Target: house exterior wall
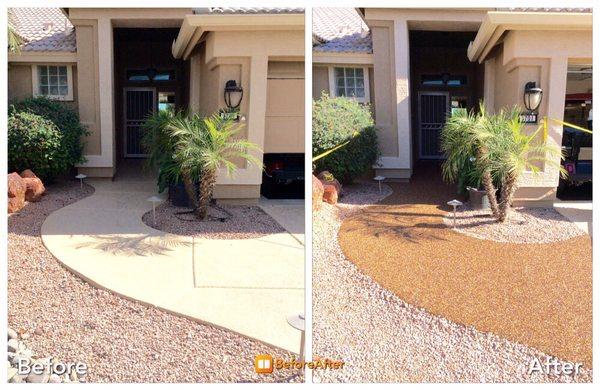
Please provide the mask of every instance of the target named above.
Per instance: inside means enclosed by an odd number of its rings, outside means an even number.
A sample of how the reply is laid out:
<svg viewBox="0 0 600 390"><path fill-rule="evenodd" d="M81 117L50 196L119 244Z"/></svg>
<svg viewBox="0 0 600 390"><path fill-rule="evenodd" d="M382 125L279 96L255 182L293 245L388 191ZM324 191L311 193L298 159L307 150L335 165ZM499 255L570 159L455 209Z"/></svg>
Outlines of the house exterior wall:
<svg viewBox="0 0 600 390"><path fill-rule="evenodd" d="M412 169L410 125L409 116L410 111L409 86L410 82L408 33L410 29L452 31L475 31L488 10L398 10L366 8L365 17L372 32L374 64L374 104L376 111L376 124L379 129L380 147L382 155L377 173L392 179L402 179L410 177ZM522 105L524 85L529 81L534 81L545 91L538 117L547 117L563 120L567 68L569 63L592 64L592 29L544 31L532 29L506 31L503 41L491 51L484 63L484 76L483 95L489 111L493 111L513 105ZM559 172L554 163L541 166L542 174L525 173L521 179L521 187L516 194L515 204L546 205L554 201ZM549 142L560 146L562 137L562 126L551 122ZM538 126L528 124L526 131L534 131Z"/></svg>
<svg viewBox="0 0 600 390"><path fill-rule="evenodd" d="M37 63L10 63L8 67L8 102L16 101L31 97L33 96L32 67ZM60 102L76 110L77 110L78 95L77 94L77 67L71 63L62 63L50 61L38 63L36 65L70 65L72 70L73 88L73 101L62 101Z"/></svg>
<svg viewBox="0 0 600 390"><path fill-rule="evenodd" d="M240 135L259 146L262 151L251 152L262 162L263 152L283 151L290 152L303 152L304 128L303 95L303 80L294 77L303 77L304 47L304 33L300 31L278 31L276 35L270 31L213 31L208 33L203 42L199 43L190 56L191 68L190 108L202 114L210 114L225 106L223 92L226 81L234 79L244 89L244 95L240 108L241 117L245 118ZM219 173L214 195L220 202L248 202L259 198L262 179L262 169L241 160L236 162L239 168L234 176L229 177L224 170ZM284 134L278 130L284 126L291 130L291 134ZM303 143L292 147L290 139ZM300 94L298 88L302 88L302 99L297 98ZM269 80L269 72L277 76ZM193 86L198 78L198 88ZM302 110L299 109L298 104L302 104Z"/></svg>
<svg viewBox="0 0 600 390"><path fill-rule="evenodd" d="M493 101L489 102L496 111L503 107L509 107L516 104L523 107L523 93L526 82L533 81L545 91L538 113L540 118L547 117L563 121L565 101L567 90L566 76L569 63L592 64L592 31L508 31L503 42L486 61L493 65L494 79ZM515 195L515 205L523 204L545 206L550 205L555 199L559 176L558 164L561 162L557 159L553 164L539 165L540 173L525 172L520 181L520 186ZM562 142L562 125L550 121L548 143L560 146ZM526 125L526 131L533 132L539 125Z"/></svg>
<svg viewBox="0 0 600 390"><path fill-rule="evenodd" d="M89 128L90 134L85 140L84 152L87 162L78 166L79 171L90 176L112 177L115 173L117 153L116 154L115 108L113 34L113 27L179 27L184 16L191 13L191 9L177 8L149 8L145 9L123 8L68 8L69 18L75 29L77 37L77 50L76 57L78 72L78 83L77 90L79 102L78 107L81 122Z"/></svg>
<svg viewBox="0 0 600 390"><path fill-rule="evenodd" d="M326 92L327 94L331 94L331 91L329 91L329 74L327 66L313 66L313 73L312 96L314 100L321 98L322 92Z"/></svg>
<svg viewBox="0 0 600 390"><path fill-rule="evenodd" d="M411 118L409 30L414 29L437 31L474 31L481 22L485 14L485 10L386 9L366 8L365 17L371 31L373 47L374 77L373 75L375 120L380 142L381 157L376 167L376 173L390 179L405 180L412 176L413 162Z"/></svg>

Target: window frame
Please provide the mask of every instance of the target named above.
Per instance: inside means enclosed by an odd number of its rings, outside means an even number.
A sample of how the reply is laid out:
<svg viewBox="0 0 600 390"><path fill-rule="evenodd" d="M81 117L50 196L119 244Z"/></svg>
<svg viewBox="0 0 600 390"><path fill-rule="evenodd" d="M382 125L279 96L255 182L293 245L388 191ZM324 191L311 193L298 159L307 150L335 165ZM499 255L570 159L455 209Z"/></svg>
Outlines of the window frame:
<svg viewBox="0 0 600 390"><path fill-rule="evenodd" d="M73 101L73 84L72 65L69 64L46 63L40 64L32 65L32 95L35 97L45 97L52 100L63 101ZM41 66L50 67L66 67L67 75L67 95L58 95L44 94L40 93L39 76L40 68Z"/></svg>
<svg viewBox="0 0 600 390"><path fill-rule="evenodd" d="M363 66L351 66L353 65L346 66L341 64L339 65L333 65L328 67L329 87L331 97L338 97L335 76L335 69L363 69L364 91L364 97L347 97L355 100L360 103L370 103L370 88L369 71L369 67Z"/></svg>

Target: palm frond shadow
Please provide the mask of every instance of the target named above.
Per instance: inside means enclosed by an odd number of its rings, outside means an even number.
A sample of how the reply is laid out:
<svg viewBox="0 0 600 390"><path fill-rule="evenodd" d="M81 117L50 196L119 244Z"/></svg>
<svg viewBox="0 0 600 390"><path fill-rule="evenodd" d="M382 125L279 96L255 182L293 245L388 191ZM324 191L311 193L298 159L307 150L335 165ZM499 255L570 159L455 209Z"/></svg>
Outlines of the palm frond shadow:
<svg viewBox="0 0 600 390"><path fill-rule="evenodd" d="M113 236L98 236L100 235L91 236L93 240L86 243L79 244L76 249L90 247L113 255L140 256L164 255L170 252L175 248L180 247L191 247L191 242L187 240L183 240L175 235L161 235L144 234L133 237Z"/></svg>
<svg viewBox="0 0 600 390"><path fill-rule="evenodd" d="M359 226L355 227L346 225L342 227L344 233L348 233L352 232L361 235L370 235L379 238L392 235L397 239L402 239L412 243L419 243L425 241L449 241L446 237L438 232L442 229L447 230L448 226L444 224L441 218L436 222L424 222L412 223L410 221L424 214L414 213L408 213L408 215L401 213L376 213L379 214L397 214L390 219L389 216L382 218L377 218L377 215L372 215L368 217L358 216Z"/></svg>

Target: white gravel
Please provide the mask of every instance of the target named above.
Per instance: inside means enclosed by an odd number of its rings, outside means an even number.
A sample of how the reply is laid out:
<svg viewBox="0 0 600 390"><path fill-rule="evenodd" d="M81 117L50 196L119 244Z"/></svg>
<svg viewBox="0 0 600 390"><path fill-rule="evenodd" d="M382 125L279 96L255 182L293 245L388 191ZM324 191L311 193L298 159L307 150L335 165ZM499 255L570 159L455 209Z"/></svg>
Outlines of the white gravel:
<svg viewBox="0 0 600 390"><path fill-rule="evenodd" d="M313 371L313 380L317 382L592 382L592 371L585 369L576 377L539 374L527 375L527 369L533 357L545 359L547 356L529 347L511 342L491 334L460 325L407 304L363 274L345 258L337 241L338 230L342 219L387 196L392 191L386 185L383 194L378 193L377 184L364 183L357 186L345 186L346 194L337 207L325 204L313 217L313 352L318 357L345 360L344 370Z"/></svg>
<svg viewBox="0 0 600 390"><path fill-rule="evenodd" d="M509 243L547 243L567 240L586 233L575 224L552 208L517 207L512 209L506 221L499 224L489 211L473 210L467 205L457 208L456 219L456 231L476 238ZM447 226L453 226L453 213L449 212L443 219Z"/></svg>
<svg viewBox="0 0 600 390"><path fill-rule="evenodd" d="M277 222L257 206L223 205L209 208L209 215L207 220L199 221L193 213L188 212L192 209L173 206L170 202L166 201L156 208L156 226L154 223L152 211L145 213L142 218L143 222L153 228L173 234L202 237L208 239L250 239L286 231Z"/></svg>
<svg viewBox="0 0 600 390"><path fill-rule="evenodd" d="M93 382L299 382L304 380L299 371L281 370L271 375L259 375L254 372L254 358L256 354L269 353L276 357L288 357L288 353L225 330L202 324L118 297L111 293L91 286L63 268L44 247L39 234L41 225L46 216L55 210L92 193L92 189L86 186L82 192L78 183L48 186L46 195L41 202L28 204L22 211L8 218L8 325L21 334L28 334L27 344L41 356L52 356L61 361L87 363L89 370L87 381Z"/></svg>

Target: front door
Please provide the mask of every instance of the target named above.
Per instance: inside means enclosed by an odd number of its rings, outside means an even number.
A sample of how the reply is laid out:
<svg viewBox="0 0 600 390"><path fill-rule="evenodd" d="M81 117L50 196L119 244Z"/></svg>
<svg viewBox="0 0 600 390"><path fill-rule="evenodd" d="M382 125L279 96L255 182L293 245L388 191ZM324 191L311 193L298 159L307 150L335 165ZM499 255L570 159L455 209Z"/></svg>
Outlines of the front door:
<svg viewBox="0 0 600 390"><path fill-rule="evenodd" d="M440 138L442 129L445 123L449 108L449 92L419 92L419 155L421 159L443 159L443 154L440 149Z"/></svg>
<svg viewBox="0 0 600 390"><path fill-rule="evenodd" d="M156 105L156 89L149 87L130 87L124 89L124 153L125 157L145 157L147 156L142 147L142 142L143 130L142 126L148 116L154 112Z"/></svg>

